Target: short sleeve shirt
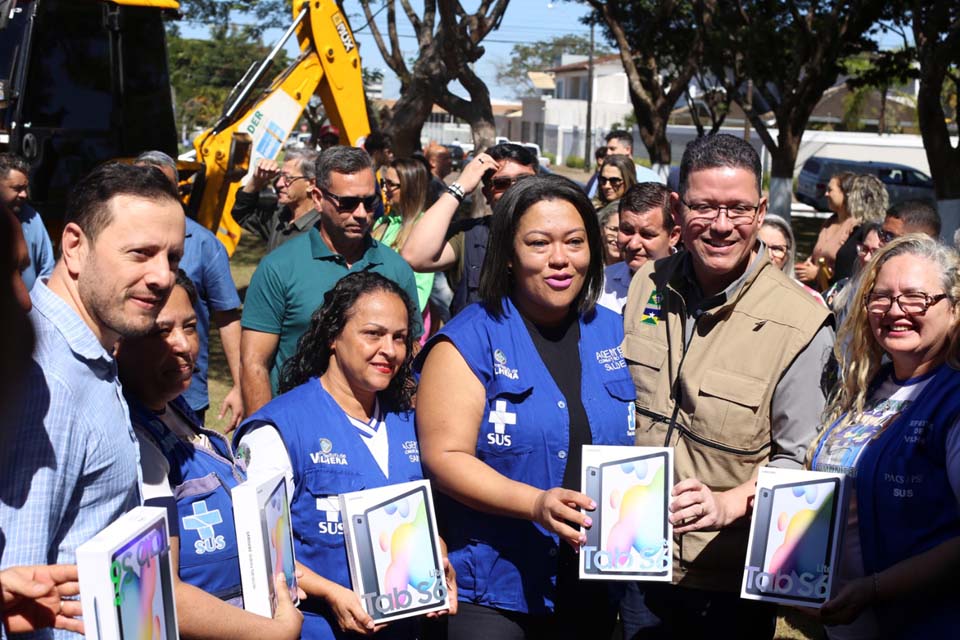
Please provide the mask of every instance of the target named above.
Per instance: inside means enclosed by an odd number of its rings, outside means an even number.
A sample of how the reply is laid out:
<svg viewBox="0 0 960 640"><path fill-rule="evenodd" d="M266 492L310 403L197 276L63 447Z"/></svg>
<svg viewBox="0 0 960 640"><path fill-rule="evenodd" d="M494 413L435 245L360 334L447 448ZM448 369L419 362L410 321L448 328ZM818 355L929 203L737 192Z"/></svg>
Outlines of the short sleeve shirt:
<svg viewBox="0 0 960 640"><path fill-rule="evenodd" d="M418 300L417 287L412 269L395 251L368 236L366 242L366 249L361 259L348 267L342 255L333 253L326 245L316 228L306 234L292 239L266 256L255 271L246 295L242 318L242 328L278 335L279 343L270 372L271 383L275 396L278 389L280 369L287 360L295 354L298 341L308 327L313 313L323 304L324 296L341 278L350 273L367 270L374 271L395 282L404 289L411 300ZM423 333L419 318L414 318L416 325L410 329L415 337Z"/></svg>

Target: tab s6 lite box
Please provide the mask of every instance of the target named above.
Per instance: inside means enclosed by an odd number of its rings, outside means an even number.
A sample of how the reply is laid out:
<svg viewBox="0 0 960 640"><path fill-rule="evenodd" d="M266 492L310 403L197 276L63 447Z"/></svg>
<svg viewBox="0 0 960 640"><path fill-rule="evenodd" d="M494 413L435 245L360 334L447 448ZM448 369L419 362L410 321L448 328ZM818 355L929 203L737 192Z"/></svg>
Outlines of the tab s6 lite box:
<svg viewBox="0 0 960 640"><path fill-rule="evenodd" d="M423 480L339 495L352 583L367 612L377 624L450 608L444 576L441 551L429 481Z"/></svg>
<svg viewBox="0 0 960 640"><path fill-rule="evenodd" d="M668 520L668 507L673 481L673 450L668 448L588 445L583 447L582 480L583 492L593 499L598 508L590 514L594 524L588 529L583 529L588 540L580 552L579 578L586 580L672 581L672 526Z"/></svg>
<svg viewBox="0 0 960 640"><path fill-rule="evenodd" d="M759 473L741 594L742 598L819 608L829 599L839 551L841 526L844 520L842 474L762 467Z"/></svg>
<svg viewBox="0 0 960 640"><path fill-rule="evenodd" d="M178 636L167 523L165 509L156 507L137 507L119 518L91 539L78 547L76 552L86 637L93 640L176 640Z"/></svg>
<svg viewBox="0 0 960 640"><path fill-rule="evenodd" d="M293 540L287 486L284 475L280 474L266 479L250 479L233 488L231 493L238 545L244 605L245 610L267 617L272 617L277 607L276 576L284 574L291 595L297 604L297 589Z"/></svg>

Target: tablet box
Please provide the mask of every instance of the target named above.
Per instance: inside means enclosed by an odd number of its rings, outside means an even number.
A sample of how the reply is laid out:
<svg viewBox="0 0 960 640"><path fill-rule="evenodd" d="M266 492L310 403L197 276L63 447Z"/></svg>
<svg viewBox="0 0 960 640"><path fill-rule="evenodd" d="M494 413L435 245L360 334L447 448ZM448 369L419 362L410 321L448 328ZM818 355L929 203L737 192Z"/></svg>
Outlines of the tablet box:
<svg viewBox="0 0 960 640"><path fill-rule="evenodd" d="M339 495L352 584L367 612L377 624L447 609L450 605L443 571L442 556L429 481L423 480Z"/></svg>
<svg viewBox="0 0 960 640"><path fill-rule="evenodd" d="M582 491L593 499L598 507L590 516L594 522L589 529L583 529L587 539L580 553L579 577L583 580L620 580L670 582L672 578L672 526L668 519L668 508L673 481L673 448L587 445L582 448Z"/></svg>
<svg viewBox="0 0 960 640"><path fill-rule="evenodd" d="M274 580L277 575L283 573L292 597L298 604L293 536L287 486L283 473L266 479L250 479L234 487L231 492L238 545L244 606L246 610L263 616L272 618L277 606L277 597Z"/></svg>
<svg viewBox="0 0 960 640"><path fill-rule="evenodd" d="M76 555L86 637L92 640L139 640L142 636L162 640L177 640L178 632L170 555L166 510L158 507L137 507L119 518L91 539L77 547Z"/></svg>
<svg viewBox="0 0 960 640"><path fill-rule="evenodd" d="M741 593L741 598L818 608L829 599L838 558L842 527L845 522L843 492L844 478L842 474L824 473L804 470L763 467L759 472Z"/></svg>

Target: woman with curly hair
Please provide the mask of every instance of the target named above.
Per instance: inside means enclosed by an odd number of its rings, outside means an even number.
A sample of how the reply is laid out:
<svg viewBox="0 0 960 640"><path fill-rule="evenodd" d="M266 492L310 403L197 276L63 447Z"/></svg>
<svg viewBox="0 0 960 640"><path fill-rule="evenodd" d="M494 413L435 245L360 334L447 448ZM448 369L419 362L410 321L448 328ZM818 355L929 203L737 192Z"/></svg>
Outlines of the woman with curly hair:
<svg viewBox="0 0 960 640"><path fill-rule="evenodd" d="M952 637L960 625L954 577L960 568L960 384L956 351L960 266L956 253L926 236L913 233L888 244L869 262L837 338L837 356L843 360L841 382L827 410L829 425L811 448L810 465L814 470L847 474L849 485L849 501L839 565L839 592L819 611L831 638L906 637L915 638Z"/></svg>
<svg viewBox="0 0 960 640"><path fill-rule="evenodd" d="M412 326L417 309L399 285L371 271L347 274L325 297L324 305L314 313L309 328L299 341L297 352L283 367L279 395L244 422L235 436L239 457L246 459L249 478L284 473L288 481L296 556L304 574L299 583L309 598L300 605L304 615L302 638L336 638L379 631L351 587L338 494L422 479L411 399ZM410 619L392 623L380 637L415 638L419 621ZM452 579L448 577L452 603L456 591Z"/></svg>

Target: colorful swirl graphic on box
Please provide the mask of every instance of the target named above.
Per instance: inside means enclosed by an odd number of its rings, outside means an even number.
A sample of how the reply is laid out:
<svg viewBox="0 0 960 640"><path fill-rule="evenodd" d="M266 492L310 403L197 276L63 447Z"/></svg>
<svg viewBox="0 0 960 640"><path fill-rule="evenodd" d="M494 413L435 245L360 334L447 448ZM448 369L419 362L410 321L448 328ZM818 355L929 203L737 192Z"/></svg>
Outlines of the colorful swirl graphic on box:
<svg viewBox="0 0 960 640"><path fill-rule="evenodd" d="M767 545L764 570L772 574L794 575L811 574L816 577L823 573L830 530L834 493L832 483L812 483L807 485L775 488Z"/></svg>
<svg viewBox="0 0 960 640"><path fill-rule="evenodd" d="M268 525L272 575L274 581L277 575L284 573L288 586L291 590L295 589L295 574L294 557L292 545L285 487L281 482L267 502L266 516Z"/></svg>
<svg viewBox="0 0 960 640"><path fill-rule="evenodd" d="M434 592L432 588L438 580L437 571L425 502L422 495L416 493L390 503L368 513L370 532L380 531L379 536L373 543L375 563L377 570L379 593L384 594L414 590Z"/></svg>
<svg viewBox="0 0 960 640"><path fill-rule="evenodd" d="M157 529L150 529L114 554L111 569L115 592L115 602L123 640L167 640L163 600L164 588L160 554L167 549L162 532Z"/></svg>
<svg viewBox="0 0 960 640"><path fill-rule="evenodd" d="M668 546L664 526L664 466L662 457L657 457L602 466L602 499L606 508L601 525L601 548L609 554L611 562L610 570L662 570L665 565Z"/></svg>

